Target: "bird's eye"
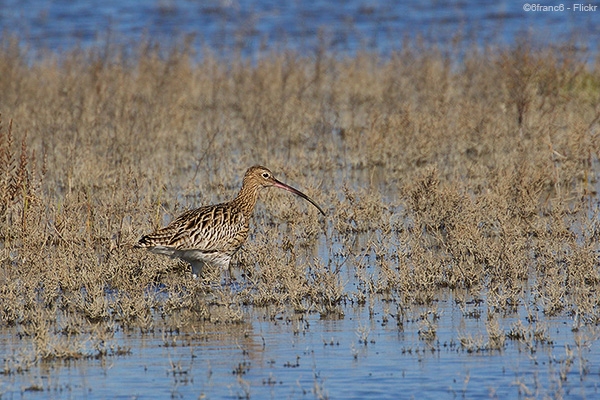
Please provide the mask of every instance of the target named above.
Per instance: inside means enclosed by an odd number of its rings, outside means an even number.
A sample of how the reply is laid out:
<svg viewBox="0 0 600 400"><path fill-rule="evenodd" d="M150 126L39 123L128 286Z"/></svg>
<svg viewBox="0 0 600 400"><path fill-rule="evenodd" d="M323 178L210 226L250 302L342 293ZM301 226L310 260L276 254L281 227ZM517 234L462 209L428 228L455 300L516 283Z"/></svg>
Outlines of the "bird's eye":
<svg viewBox="0 0 600 400"><path fill-rule="evenodd" d="M263 178L268 179L269 177L269 173L265 172L262 174L262 176Z"/></svg>

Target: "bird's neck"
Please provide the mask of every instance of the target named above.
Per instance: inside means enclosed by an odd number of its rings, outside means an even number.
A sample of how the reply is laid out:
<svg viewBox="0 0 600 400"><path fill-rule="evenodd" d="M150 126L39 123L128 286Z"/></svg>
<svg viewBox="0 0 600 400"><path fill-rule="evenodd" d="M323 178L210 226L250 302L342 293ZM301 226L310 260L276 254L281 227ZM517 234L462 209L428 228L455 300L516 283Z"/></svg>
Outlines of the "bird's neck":
<svg viewBox="0 0 600 400"><path fill-rule="evenodd" d="M236 198L232 201L238 209L241 211L248 220L251 216L258 198L258 194L260 186L247 181L245 179L242 187Z"/></svg>

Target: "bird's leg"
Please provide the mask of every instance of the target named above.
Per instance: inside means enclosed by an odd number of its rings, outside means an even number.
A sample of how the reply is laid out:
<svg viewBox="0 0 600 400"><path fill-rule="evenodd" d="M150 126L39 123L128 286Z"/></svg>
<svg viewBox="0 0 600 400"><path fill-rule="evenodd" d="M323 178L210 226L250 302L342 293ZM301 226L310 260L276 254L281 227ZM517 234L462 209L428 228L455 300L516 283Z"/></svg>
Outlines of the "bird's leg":
<svg viewBox="0 0 600 400"><path fill-rule="evenodd" d="M192 270L192 275L194 279L201 277L202 271L204 264L204 262L197 260L199 261L191 261L189 262L191 266Z"/></svg>
<svg viewBox="0 0 600 400"><path fill-rule="evenodd" d="M231 263L228 263L227 268L223 269L224 273L225 285L229 286L234 280L235 282L235 277L233 273L233 269L232 268Z"/></svg>

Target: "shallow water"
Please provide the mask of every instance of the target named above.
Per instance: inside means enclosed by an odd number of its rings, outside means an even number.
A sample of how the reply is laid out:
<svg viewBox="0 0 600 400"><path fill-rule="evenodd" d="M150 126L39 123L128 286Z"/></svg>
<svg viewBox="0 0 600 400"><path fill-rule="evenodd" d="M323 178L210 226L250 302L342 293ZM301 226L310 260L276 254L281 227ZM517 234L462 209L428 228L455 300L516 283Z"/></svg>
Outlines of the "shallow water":
<svg viewBox="0 0 600 400"><path fill-rule="evenodd" d="M117 332L108 345L126 349L123 355L111 355L98 359L38 363L28 371L5 374L0 382L0 395L4 398L45 398L49 397L76 398L323 398L507 398L544 397L592 398L599 395L600 353L594 328L582 327L574 333L572 321L564 318L540 320L537 324L545 328L545 339L539 341L507 340L502 350L487 350L482 343L486 341L485 310L475 303L459 307L451 296L431 306L409 310L399 326L396 304L377 301L375 307L345 306L342 319L320 319L317 315L299 316L295 319L266 317L266 310L247 310L246 323L230 325L196 324L176 332L159 329L147 334ZM6 357L27 348L27 339L18 339L12 331L4 329L0 335L0 354ZM526 329L531 327L525 315L515 314L499 320L502 331L509 333L519 318ZM470 348L459 343L463 337L482 338L481 346ZM424 316L435 328L435 336L424 337Z"/></svg>

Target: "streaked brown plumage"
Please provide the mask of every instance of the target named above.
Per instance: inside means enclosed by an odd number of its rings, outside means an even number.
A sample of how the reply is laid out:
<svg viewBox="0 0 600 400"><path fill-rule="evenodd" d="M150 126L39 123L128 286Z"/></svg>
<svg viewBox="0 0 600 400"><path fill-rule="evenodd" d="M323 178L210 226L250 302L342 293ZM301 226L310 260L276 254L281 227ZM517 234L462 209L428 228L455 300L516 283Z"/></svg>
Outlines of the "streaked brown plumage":
<svg viewBox="0 0 600 400"><path fill-rule="evenodd" d="M311 203L324 215L324 211L311 199L303 193L277 180L267 168L260 166L253 166L246 171L241 190L235 199L230 202L207 206L187 211L178 217L167 226L141 238L135 247L148 249L153 252L184 260L191 264L193 275L200 276L204 263L211 264L227 270L232 257L247 239L249 230L249 221L251 217L261 188L274 186L289 191L305 199Z"/></svg>

